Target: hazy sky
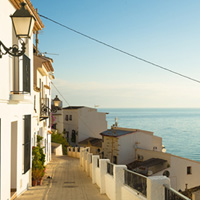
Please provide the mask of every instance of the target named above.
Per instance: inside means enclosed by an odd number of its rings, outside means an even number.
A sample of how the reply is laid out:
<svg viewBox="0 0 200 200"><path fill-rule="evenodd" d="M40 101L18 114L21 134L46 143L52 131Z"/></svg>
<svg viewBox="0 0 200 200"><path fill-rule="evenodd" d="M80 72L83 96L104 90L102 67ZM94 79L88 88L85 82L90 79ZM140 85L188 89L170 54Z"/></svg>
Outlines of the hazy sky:
<svg viewBox="0 0 200 200"><path fill-rule="evenodd" d="M156 63L163 66L200 80L200 0L194 0L193 1L183 0L72 0L50 1L48 0L32 0L34 7L37 8L39 13L83 33L109 44L135 55ZM157 68L115 51L61 27L45 19L41 18L45 26L44 30L39 33L39 50L42 52L55 53L60 55L58 56L47 55L54 59L55 78L54 83L66 99L72 105L82 105L89 106L100 105L100 107L200 107L200 84L193 82ZM58 93L53 89L53 96Z"/></svg>

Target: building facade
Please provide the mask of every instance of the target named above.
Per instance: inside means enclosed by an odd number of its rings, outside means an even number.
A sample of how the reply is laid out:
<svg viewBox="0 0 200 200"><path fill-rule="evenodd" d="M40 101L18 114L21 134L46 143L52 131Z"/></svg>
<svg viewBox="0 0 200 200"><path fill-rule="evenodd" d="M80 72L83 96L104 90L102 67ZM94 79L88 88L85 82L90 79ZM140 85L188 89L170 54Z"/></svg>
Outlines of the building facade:
<svg viewBox="0 0 200 200"><path fill-rule="evenodd" d="M178 191L179 190L184 191L187 189L189 189L200 185L200 173L199 175L200 167L200 162L192 160L178 156L172 154L160 152L156 152L151 150L139 149L137 149L136 152L137 156L141 157L142 155L142 160L144 161L153 158L157 158L165 160L169 163L167 168L156 173L151 176L166 176L170 179L171 185L171 187Z"/></svg>
<svg viewBox="0 0 200 200"><path fill-rule="evenodd" d="M0 54L0 130L0 199L13 199L28 189L31 184L32 179L31 175L32 157L32 146L34 143L34 133L40 131L40 127L44 128L48 126L49 122L46 120L42 121L38 120L36 114L37 106L33 105L36 99L39 94L34 91L34 68L33 35L36 31L40 31L44 26L35 9L29 0L2 0L0 7L0 23L2 28L0 32L0 39L8 48L15 44L19 45L19 49L21 49L20 41L16 36L10 17L16 10L20 8L20 2L25 2L27 6L25 6L29 13L35 17L36 21L33 29L33 33L29 39L23 39L26 45L25 55L18 57L14 57L8 54L2 55L4 51L2 48ZM50 154L47 159L50 160ZM45 138L50 140L50 137ZM47 94L45 90L44 95Z"/></svg>
<svg viewBox="0 0 200 200"><path fill-rule="evenodd" d="M51 82L54 78L54 74L53 76L54 70L52 64L53 60L44 56L40 55L37 55L35 52L34 57L34 79L33 83L34 93L34 100L33 127L33 138L32 145L35 146L37 145L37 135L39 135L43 137L42 144L41 144L44 148L43 150L46 156L45 160L46 165L51 159L51 115L50 117L51 111L50 109L51 105Z"/></svg>
<svg viewBox="0 0 200 200"><path fill-rule="evenodd" d="M90 137L97 138L101 138L100 132L101 132L107 129L106 113L102 113L97 111L97 109L87 107L83 106L71 106L67 107L61 109L63 110L58 110L57 112L53 113L54 121L54 128L60 132L61 133L63 132L65 136L71 145L76 146L79 142L84 140Z"/></svg>
<svg viewBox="0 0 200 200"><path fill-rule="evenodd" d="M114 126L112 128L105 131L101 133L103 142L102 145L102 149L103 153L102 157L109 159L114 163L117 164L127 164L135 160L136 158L136 149L139 148L147 149L157 151L162 151L162 138L157 136L153 136L153 132L136 129L123 128Z"/></svg>

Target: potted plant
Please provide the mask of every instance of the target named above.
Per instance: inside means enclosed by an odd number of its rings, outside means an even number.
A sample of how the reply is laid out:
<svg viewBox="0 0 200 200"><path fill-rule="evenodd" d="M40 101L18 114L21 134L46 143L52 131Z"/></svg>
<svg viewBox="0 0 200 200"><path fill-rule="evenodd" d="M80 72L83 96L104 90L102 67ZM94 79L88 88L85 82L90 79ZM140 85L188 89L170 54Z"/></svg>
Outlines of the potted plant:
<svg viewBox="0 0 200 200"><path fill-rule="evenodd" d="M32 148L32 153L33 157L32 164L32 184L33 186L38 185L42 185L43 177L45 173L45 165L44 167L45 159L45 154L43 152L43 148L40 143L43 137L39 136L37 138L37 146Z"/></svg>
<svg viewBox="0 0 200 200"><path fill-rule="evenodd" d="M32 171L32 186L34 186L38 185L38 180L39 182L42 178L43 169L39 168L33 168Z"/></svg>

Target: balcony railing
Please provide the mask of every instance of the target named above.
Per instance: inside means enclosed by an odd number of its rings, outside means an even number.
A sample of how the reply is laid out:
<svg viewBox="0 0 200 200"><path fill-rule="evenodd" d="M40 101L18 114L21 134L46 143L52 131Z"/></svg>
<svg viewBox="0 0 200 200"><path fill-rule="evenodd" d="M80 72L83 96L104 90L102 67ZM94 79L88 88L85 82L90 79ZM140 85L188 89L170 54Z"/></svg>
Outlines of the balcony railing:
<svg viewBox="0 0 200 200"><path fill-rule="evenodd" d="M147 195L147 177L144 176L129 170L125 169L124 172L124 184L136 190L142 194L146 197Z"/></svg>
<svg viewBox="0 0 200 200"><path fill-rule="evenodd" d="M112 176L113 176L113 172L114 164L109 162L107 162L107 173L111 175Z"/></svg>
<svg viewBox="0 0 200 200"><path fill-rule="evenodd" d="M189 198L181 194L172 188L168 187L170 186L164 185L165 193L165 200L190 200Z"/></svg>
<svg viewBox="0 0 200 200"><path fill-rule="evenodd" d="M46 119L50 117L50 113L49 102L49 98L41 98L41 103L40 116L40 120Z"/></svg>

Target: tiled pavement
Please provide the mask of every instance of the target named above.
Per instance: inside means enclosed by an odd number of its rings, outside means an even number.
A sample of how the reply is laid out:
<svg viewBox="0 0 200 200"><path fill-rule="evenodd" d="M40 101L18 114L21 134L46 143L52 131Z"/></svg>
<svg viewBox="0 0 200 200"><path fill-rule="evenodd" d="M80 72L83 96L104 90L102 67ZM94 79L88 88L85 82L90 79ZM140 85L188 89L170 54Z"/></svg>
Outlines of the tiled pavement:
<svg viewBox="0 0 200 200"><path fill-rule="evenodd" d="M93 184L91 178L87 176L79 164L79 159L65 156L60 156L58 157L53 157L53 159L47 166L47 172L44 178L43 186L32 187L27 191L17 198L17 200L109 200L107 196L100 194L98 186ZM47 176L52 176L52 179L47 179Z"/></svg>

